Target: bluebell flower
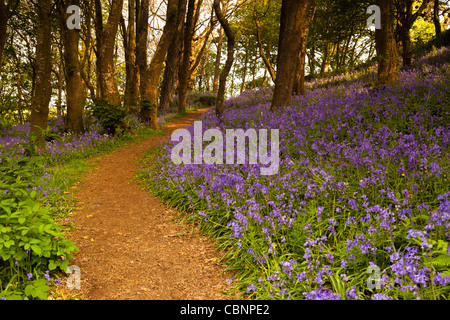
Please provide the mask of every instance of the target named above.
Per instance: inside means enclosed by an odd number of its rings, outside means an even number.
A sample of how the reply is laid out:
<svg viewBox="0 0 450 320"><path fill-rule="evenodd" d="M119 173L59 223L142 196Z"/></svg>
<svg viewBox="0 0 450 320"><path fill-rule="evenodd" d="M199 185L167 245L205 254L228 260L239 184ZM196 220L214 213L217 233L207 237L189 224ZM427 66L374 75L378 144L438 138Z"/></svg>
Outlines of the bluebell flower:
<svg viewBox="0 0 450 320"><path fill-rule="evenodd" d="M372 300L394 300L393 298L387 295L381 293L377 293L372 296Z"/></svg>

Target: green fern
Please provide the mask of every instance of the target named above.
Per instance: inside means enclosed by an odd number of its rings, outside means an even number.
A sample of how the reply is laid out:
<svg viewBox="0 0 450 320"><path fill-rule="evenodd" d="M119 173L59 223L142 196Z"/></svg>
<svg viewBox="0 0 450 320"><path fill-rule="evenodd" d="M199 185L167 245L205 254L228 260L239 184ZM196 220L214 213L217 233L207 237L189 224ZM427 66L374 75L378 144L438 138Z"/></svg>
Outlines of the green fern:
<svg viewBox="0 0 450 320"><path fill-rule="evenodd" d="M432 265L435 267L440 267L438 268L446 267L450 267L450 256L442 254L443 255L440 255L430 261L431 265Z"/></svg>

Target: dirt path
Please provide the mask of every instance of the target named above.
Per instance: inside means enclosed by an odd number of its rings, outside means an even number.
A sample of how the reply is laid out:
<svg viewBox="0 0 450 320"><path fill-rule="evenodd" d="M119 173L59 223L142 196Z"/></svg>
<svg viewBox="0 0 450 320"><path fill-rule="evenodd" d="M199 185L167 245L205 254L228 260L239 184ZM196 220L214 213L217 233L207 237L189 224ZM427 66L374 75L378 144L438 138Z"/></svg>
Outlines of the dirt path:
<svg viewBox="0 0 450 320"><path fill-rule="evenodd" d="M199 117L206 110L202 109L189 114L168 124L165 131L167 136L152 137L142 142L121 148L94 160L97 165L95 169L86 175L82 182L74 187L74 196L79 202L79 208L70 219L78 228L71 231L69 236L81 250L75 254L72 264L81 267L81 283L80 296L85 299L150 299L154 300L213 299L228 299L220 291L228 288L227 280L232 274L224 272L224 266L219 263L220 253L216 251L213 243L190 226L172 220L174 212L149 193L138 186L133 176L138 168L138 159L147 149L156 146L168 138L173 130L186 126ZM185 233L181 236L169 236Z"/></svg>

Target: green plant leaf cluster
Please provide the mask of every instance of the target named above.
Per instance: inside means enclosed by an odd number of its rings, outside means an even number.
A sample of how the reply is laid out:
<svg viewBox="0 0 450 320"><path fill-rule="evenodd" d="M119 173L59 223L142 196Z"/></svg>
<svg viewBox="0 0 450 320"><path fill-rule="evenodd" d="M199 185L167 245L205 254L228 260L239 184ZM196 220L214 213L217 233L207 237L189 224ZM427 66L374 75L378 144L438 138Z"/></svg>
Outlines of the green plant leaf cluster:
<svg viewBox="0 0 450 320"><path fill-rule="evenodd" d="M70 240L66 240L65 236L60 227L55 221L50 210L45 204L45 189L41 180L44 165L41 158L35 157L26 157L18 153L16 149L12 149L9 157L4 157L0 163L0 297L19 299L46 299L48 288L46 279L42 278L46 270L60 269L65 272L69 262L73 257L72 253L78 249ZM31 275L29 280L27 275Z"/></svg>

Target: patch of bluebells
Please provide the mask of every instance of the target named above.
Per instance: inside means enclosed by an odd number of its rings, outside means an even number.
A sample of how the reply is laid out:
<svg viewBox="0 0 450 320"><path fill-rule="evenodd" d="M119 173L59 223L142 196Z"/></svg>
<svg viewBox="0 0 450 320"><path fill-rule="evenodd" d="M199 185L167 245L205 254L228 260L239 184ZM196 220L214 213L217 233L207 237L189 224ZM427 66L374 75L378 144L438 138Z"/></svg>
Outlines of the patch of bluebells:
<svg viewBox="0 0 450 320"><path fill-rule="evenodd" d="M449 186L450 148L450 63L440 56L450 57L450 48L441 48L419 58L412 68L401 71L395 85L370 90L366 80L373 78L374 67L369 73L354 72L325 79L317 79L307 84L307 94L292 98L291 105L274 113L269 112L272 88L246 92L227 101L221 120L212 109L203 116L203 130L218 128L225 134L226 128L280 129L280 171L274 176L260 176L260 164L227 165L176 165L169 159L175 142L169 141L164 147L162 155L148 174L159 192L171 198L173 194L181 195L179 202L204 228L227 234L231 246L238 254L235 264L244 268L254 267L254 277L242 279L251 292L263 298L332 299L396 299L439 298L448 293L448 268L439 267L435 262L437 255L442 253L436 243L450 247L450 190ZM368 290L365 279L357 276L365 273L370 264L380 266L380 289ZM340 279L344 289L338 292L332 279ZM198 217L198 211L209 218ZM193 125L187 129L193 134Z"/></svg>
<svg viewBox="0 0 450 320"><path fill-rule="evenodd" d="M96 131L91 132L87 132L78 135L64 134L58 139L53 140L46 143L45 148L40 151L40 153L50 159L54 160L65 161L73 158L81 154L86 154L98 148L113 144L113 140L111 136L106 134L100 134Z"/></svg>

